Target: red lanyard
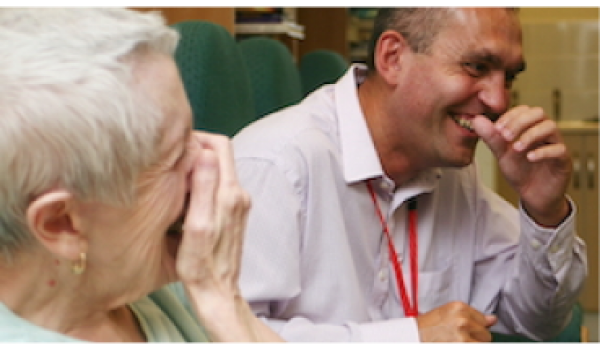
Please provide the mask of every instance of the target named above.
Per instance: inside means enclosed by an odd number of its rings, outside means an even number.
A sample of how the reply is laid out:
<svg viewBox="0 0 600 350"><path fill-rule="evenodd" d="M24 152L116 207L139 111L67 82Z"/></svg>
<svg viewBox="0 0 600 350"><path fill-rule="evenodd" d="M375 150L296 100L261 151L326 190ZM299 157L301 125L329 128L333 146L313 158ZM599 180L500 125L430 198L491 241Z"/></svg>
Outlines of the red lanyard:
<svg viewBox="0 0 600 350"><path fill-rule="evenodd" d="M418 255L417 232L417 203L415 198L410 199L408 205L409 244L412 294L414 303L411 305L410 300L405 287L402 270L392 239L388 226L379 206L377 200L374 190L369 180L366 183L374 205L375 209L380 221L388 242L389 259L393 266L395 272L397 285L402 302L406 317L414 317L418 316Z"/></svg>

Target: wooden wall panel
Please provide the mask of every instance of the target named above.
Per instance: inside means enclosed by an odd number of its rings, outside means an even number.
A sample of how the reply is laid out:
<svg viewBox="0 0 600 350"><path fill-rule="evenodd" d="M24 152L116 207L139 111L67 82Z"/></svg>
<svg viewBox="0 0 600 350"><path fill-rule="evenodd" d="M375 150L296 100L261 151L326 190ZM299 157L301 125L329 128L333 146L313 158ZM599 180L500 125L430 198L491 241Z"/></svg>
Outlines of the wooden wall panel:
<svg viewBox="0 0 600 350"><path fill-rule="evenodd" d="M172 24L187 20L204 20L217 23L225 27L230 33L234 34L235 28L235 8L231 7L190 7L163 7L159 8L141 7L133 7L132 9L143 11L160 11L166 19L168 24Z"/></svg>
<svg viewBox="0 0 600 350"><path fill-rule="evenodd" d="M347 37L348 17L347 8L339 7L332 8L322 7L313 8L305 7L299 7L297 10L297 23L304 26L305 39L299 42L299 55L301 56L306 53L318 49L329 49L337 52L347 58L349 57L349 50Z"/></svg>

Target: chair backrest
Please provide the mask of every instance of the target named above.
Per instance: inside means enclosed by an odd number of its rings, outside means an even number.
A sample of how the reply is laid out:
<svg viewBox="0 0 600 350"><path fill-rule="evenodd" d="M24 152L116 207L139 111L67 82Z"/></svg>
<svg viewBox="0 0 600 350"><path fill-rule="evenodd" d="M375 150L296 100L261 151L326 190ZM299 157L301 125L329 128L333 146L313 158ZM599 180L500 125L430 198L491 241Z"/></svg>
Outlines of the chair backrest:
<svg viewBox="0 0 600 350"><path fill-rule="evenodd" d="M175 53L175 60L179 68L188 98L193 111L195 128L232 136L243 127L254 120L254 107L249 77L244 65L240 50L233 36L223 26L210 22L195 20L182 22L171 25L180 33L181 38Z"/></svg>
<svg viewBox="0 0 600 350"><path fill-rule="evenodd" d="M588 332L587 328L583 324L583 318L584 318L582 306L578 303L573 307L571 319L565 328L560 334L545 342L587 342ZM509 342L513 343L522 342L534 342L533 340L521 336L500 334L498 333L492 333L492 342Z"/></svg>
<svg viewBox="0 0 600 350"><path fill-rule="evenodd" d="M250 77L256 110L256 119L282 108L299 102L303 98L299 70L289 49L281 42L272 38L259 36L239 40L238 45L241 50Z"/></svg>
<svg viewBox="0 0 600 350"><path fill-rule="evenodd" d="M325 49L321 49L306 53L301 58L299 67L301 76L303 91L304 95L307 95L322 85L336 82L345 72L348 68L349 64L345 58L340 54L334 51Z"/></svg>

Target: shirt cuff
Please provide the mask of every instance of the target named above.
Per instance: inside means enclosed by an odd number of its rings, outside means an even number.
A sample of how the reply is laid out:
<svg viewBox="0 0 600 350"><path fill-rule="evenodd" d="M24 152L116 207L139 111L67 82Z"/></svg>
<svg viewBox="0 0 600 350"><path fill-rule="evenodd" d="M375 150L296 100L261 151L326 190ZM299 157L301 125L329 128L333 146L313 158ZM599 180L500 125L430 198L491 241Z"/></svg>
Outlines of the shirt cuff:
<svg viewBox="0 0 600 350"><path fill-rule="evenodd" d="M575 203L568 196L567 198L572 210L559 226L555 228L546 228L539 225L531 218L527 214L521 207L521 224L523 236L522 239L526 240L525 250L529 256L535 257L536 265L541 264L545 261L549 264L553 275L564 268L565 264L572 255L573 247L575 243L575 218L577 211Z"/></svg>
<svg viewBox="0 0 600 350"><path fill-rule="evenodd" d="M365 324L360 324L361 329L362 341L367 342L420 342L416 318L400 318L389 320Z"/></svg>

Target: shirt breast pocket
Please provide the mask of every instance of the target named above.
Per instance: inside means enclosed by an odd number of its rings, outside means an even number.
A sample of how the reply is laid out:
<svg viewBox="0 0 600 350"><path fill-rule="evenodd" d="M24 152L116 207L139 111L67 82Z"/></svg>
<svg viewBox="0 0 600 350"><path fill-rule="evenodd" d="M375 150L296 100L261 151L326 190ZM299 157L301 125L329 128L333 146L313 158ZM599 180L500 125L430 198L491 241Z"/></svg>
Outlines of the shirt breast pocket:
<svg viewBox="0 0 600 350"><path fill-rule="evenodd" d="M451 288L453 275L452 272L452 264L447 264L445 267L439 270L422 272L419 275L418 290L419 298L419 312L422 314L452 301Z"/></svg>

